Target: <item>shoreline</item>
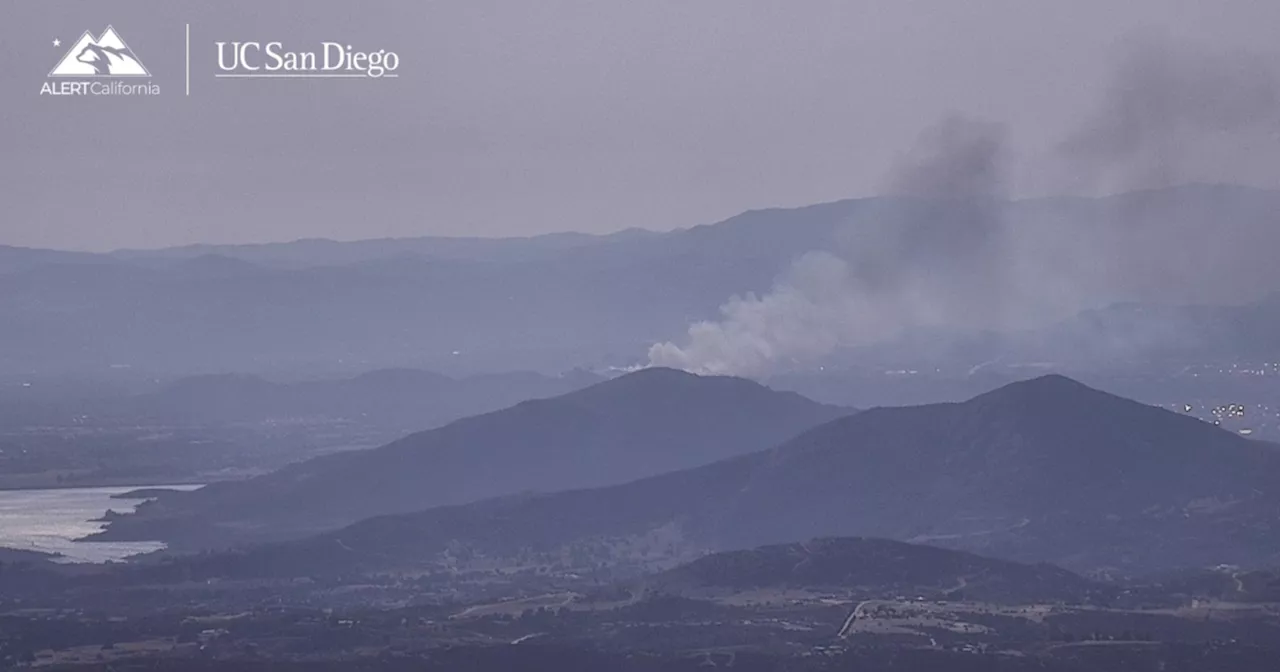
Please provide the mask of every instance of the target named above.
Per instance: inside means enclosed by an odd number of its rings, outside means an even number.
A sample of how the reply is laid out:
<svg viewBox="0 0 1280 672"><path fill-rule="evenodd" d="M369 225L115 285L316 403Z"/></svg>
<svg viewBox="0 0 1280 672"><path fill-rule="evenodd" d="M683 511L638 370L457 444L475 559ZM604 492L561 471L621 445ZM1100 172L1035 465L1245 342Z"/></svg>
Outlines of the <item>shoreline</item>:
<svg viewBox="0 0 1280 672"><path fill-rule="evenodd" d="M202 483L168 483L139 488L127 485L87 486L11 489L0 492L6 507L11 507L16 516L12 525L1 530L0 558L72 564L124 561L132 556L153 552L168 546L161 540L151 540L128 542L94 538L107 527L109 511L129 511L151 498L151 489L172 492L188 491L200 487ZM40 512L47 502L53 503L53 509L62 509L60 502L73 502L61 514L44 521ZM39 525L49 525L61 531L51 534L47 533L31 534L31 519ZM118 497L132 493L139 495L124 500ZM112 501L123 503L115 508L110 507ZM106 506L99 510L99 500Z"/></svg>
<svg viewBox="0 0 1280 672"><path fill-rule="evenodd" d="M8 484L0 483L0 492L69 490L105 488L127 488L133 490L170 488L184 486L204 486L212 483L230 480L238 480L233 478L221 479L214 477L208 478L190 477L167 480L157 480L141 483L124 480L116 481L108 479L83 483L15 484Z"/></svg>

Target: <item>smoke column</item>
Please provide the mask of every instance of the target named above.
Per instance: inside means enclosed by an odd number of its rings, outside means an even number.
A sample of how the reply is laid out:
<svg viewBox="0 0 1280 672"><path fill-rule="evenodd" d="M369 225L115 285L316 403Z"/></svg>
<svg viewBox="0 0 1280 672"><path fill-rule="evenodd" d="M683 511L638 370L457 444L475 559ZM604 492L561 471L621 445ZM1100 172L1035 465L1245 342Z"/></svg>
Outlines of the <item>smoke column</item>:
<svg viewBox="0 0 1280 672"><path fill-rule="evenodd" d="M721 320L691 325L687 347L662 342L649 351L650 363L707 373L761 374L780 360L808 361L826 354L843 344L875 342L890 337L907 326L954 324L990 316L999 306L991 297L1003 284L1004 234L998 206L1002 182L1003 130L997 125L952 116L924 133L908 162L893 175L887 188L894 196L882 217L876 217L835 245L836 251L813 251L797 261L765 296L734 297L721 307Z"/></svg>
<svg viewBox="0 0 1280 672"><path fill-rule="evenodd" d="M1177 213L1150 207L1141 197L1121 200L1114 211L1068 230L1041 222L1006 223L1005 135L1001 125L953 116L926 130L901 166L891 173L873 210L842 227L830 249L811 251L782 273L766 295L734 296L721 306L719 319L691 324L684 343L660 342L649 348L649 364L712 374L764 375L782 365L812 363L838 349L880 343L913 328L1018 329L1068 317L1078 311L1124 300L1169 299L1169 287L1181 285L1202 293L1171 298L1212 300L1232 293L1240 282L1280 282L1270 251L1280 244L1280 222L1254 213L1222 213L1228 221L1255 222L1253 231L1233 230L1228 239ZM1107 184L1124 189L1165 187L1186 180L1187 166L1217 143L1237 151L1241 136L1280 137L1280 92L1275 71L1248 54L1203 53L1154 40L1136 40L1125 50L1097 112L1061 143L1056 161L1065 176L1063 188L1094 189ZM1171 323L1147 336L1152 340L1174 336L1179 326ZM1247 238L1255 250L1241 252L1238 240ZM1125 347L1142 347L1145 336Z"/></svg>
<svg viewBox="0 0 1280 672"><path fill-rule="evenodd" d="M1123 190L1165 187L1196 178L1190 166L1216 149L1239 153L1241 142L1276 142L1280 127L1280 79L1270 61L1254 54L1208 52L1149 37L1132 38L1121 54L1098 112L1061 143L1061 154L1077 189L1110 186Z"/></svg>

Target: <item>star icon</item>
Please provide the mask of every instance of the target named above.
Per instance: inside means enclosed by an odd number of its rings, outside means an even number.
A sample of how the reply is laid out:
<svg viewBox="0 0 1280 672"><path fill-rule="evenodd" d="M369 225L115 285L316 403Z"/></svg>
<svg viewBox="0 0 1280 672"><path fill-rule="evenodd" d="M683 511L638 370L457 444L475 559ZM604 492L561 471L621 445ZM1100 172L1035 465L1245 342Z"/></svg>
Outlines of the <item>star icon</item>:
<svg viewBox="0 0 1280 672"><path fill-rule="evenodd" d="M56 39L53 39L52 43L54 47L59 47L61 43L60 39L54 38Z"/></svg>

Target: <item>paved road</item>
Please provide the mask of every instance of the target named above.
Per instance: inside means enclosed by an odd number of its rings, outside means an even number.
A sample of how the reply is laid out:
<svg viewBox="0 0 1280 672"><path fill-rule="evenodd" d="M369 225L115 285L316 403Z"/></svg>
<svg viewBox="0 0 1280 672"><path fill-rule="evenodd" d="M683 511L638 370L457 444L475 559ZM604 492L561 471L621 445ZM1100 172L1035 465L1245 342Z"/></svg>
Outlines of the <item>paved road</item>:
<svg viewBox="0 0 1280 672"><path fill-rule="evenodd" d="M838 633L838 638L843 639L847 638L852 627L858 618L862 616L862 612L865 606L879 601L876 600L864 600L856 605L849 615Z"/></svg>

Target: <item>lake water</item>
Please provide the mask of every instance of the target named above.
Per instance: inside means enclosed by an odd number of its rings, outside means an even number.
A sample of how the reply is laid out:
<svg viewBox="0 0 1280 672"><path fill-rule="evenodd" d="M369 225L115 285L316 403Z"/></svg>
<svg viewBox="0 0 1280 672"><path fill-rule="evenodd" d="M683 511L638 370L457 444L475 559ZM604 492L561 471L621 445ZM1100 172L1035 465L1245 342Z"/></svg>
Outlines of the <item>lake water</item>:
<svg viewBox="0 0 1280 672"><path fill-rule="evenodd" d="M126 513L143 500L112 500L111 496L144 487L161 487L179 490L191 490L201 486L195 485L176 486L142 486L0 491L0 547L4 547L62 554L65 562L104 562L164 548L163 542L76 542L72 540L103 530L104 523L91 521L102 516L108 508Z"/></svg>

